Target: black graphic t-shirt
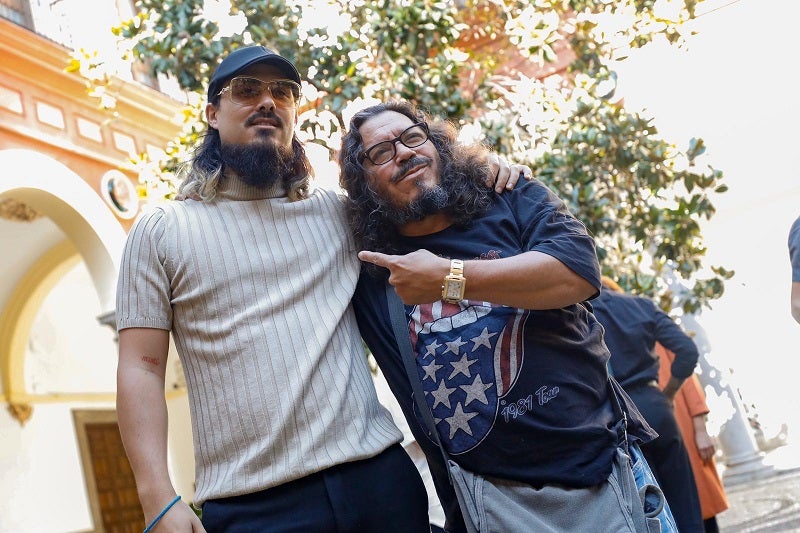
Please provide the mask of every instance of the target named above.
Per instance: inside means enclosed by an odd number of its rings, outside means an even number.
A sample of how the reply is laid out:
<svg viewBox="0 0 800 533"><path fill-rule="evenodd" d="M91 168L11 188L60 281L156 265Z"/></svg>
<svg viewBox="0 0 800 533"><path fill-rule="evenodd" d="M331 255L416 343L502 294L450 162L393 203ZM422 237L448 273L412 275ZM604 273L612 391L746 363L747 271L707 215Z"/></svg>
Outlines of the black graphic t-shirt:
<svg viewBox="0 0 800 533"><path fill-rule="evenodd" d="M416 353L418 373L442 443L455 461L473 472L526 482L536 486L555 483L573 487L589 487L605 481L610 474L617 441L606 368L609 353L602 339L602 329L585 302L554 310L534 311L463 299L458 305L441 302L406 307L411 338ZM536 250L551 255L600 289L600 275L594 245L583 224L572 216L561 201L539 182L532 180L496 197L494 204L487 214L463 228L451 227L431 235L404 239L399 243L404 253L423 248L448 258L493 260ZM426 437L412 399L411 390L392 332L383 281L363 272L353 301L363 338L374 354L414 433L432 463L441 462L436 446ZM447 482L438 465L430 464L435 480Z"/></svg>

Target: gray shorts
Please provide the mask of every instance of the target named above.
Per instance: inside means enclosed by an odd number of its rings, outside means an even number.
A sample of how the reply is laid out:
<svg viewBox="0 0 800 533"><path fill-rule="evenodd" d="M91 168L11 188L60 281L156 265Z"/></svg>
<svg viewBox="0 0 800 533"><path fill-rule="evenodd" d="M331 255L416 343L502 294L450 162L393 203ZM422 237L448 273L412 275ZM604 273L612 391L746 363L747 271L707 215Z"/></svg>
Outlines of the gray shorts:
<svg viewBox="0 0 800 533"><path fill-rule="evenodd" d="M528 532L546 533L587 532L603 532L656 533L662 530L656 518L646 518L636 484L629 457L623 449L618 449L611 474L606 482L593 487L575 489L551 484L538 490L527 484L510 480L477 476L467 471L462 471L470 490L474 505L470 506L476 515L472 517L482 533L505 533Z"/></svg>

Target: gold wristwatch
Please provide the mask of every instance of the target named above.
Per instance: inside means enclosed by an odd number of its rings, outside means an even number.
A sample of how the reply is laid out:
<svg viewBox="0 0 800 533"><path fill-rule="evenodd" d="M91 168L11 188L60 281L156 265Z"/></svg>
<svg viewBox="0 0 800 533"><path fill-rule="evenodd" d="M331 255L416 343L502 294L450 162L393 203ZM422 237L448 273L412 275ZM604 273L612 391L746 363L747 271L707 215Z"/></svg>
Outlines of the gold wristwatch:
<svg viewBox="0 0 800 533"><path fill-rule="evenodd" d="M451 264L450 273L444 279L442 287L442 300L449 303L459 303L464 297L466 283L466 279L463 274L463 269L464 265L462 260L458 259L451 259Z"/></svg>

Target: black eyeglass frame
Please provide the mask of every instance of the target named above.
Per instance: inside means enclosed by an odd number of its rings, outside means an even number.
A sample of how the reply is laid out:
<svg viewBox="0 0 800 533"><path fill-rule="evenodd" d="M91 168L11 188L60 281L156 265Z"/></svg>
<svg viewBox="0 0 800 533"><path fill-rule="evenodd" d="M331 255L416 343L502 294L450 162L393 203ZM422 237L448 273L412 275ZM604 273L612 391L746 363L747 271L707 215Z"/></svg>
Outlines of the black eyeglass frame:
<svg viewBox="0 0 800 533"><path fill-rule="evenodd" d="M415 148L420 146L429 140L430 136L428 124L425 122L418 122L403 130L400 135L394 138L378 142L366 149L357 157L360 164L363 164L364 160L367 159L374 165L379 166L384 165L394 159L397 153L396 148L396 143L399 142L408 148ZM377 163L370 157L369 153L375 148L385 143L389 143L392 148L392 153L391 157L382 163ZM402 139L405 134L411 130L418 127L424 131L425 135L424 139L419 144L410 145L403 141Z"/></svg>
<svg viewBox="0 0 800 533"><path fill-rule="evenodd" d="M224 88L221 89L217 95L221 97L222 94L226 92L230 92L231 102L240 105L253 105L250 104L239 102L234 99L231 85L235 80L246 79L258 81L262 86L266 86L266 90L268 90L271 98L275 99L272 90L272 85L283 84L291 86L293 99L292 105L296 104L300 98L301 94L302 88L299 84L292 80L286 79L279 79L266 81L252 76L236 76L229 81ZM283 101L281 98L277 100Z"/></svg>

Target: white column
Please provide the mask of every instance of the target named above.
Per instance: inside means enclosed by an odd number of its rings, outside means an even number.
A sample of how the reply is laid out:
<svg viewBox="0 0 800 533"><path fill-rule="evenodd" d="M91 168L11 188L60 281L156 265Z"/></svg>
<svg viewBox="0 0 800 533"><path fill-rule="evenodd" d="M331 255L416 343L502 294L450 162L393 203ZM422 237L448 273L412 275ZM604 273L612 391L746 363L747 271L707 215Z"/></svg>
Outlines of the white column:
<svg viewBox="0 0 800 533"><path fill-rule="evenodd" d="M775 473L774 468L763 463L764 455L759 449L744 412L744 408L740 398L731 382L731 373L719 371L719 366L714 364L714 357L705 331L698 323L694 315L685 315L680 322L686 331L693 335L693 339L700 352L698 377L705 391L710 387L720 399L729 402L731 408L728 419L721 424L718 438L724 457L723 479L726 486L742 482L766 477Z"/></svg>

